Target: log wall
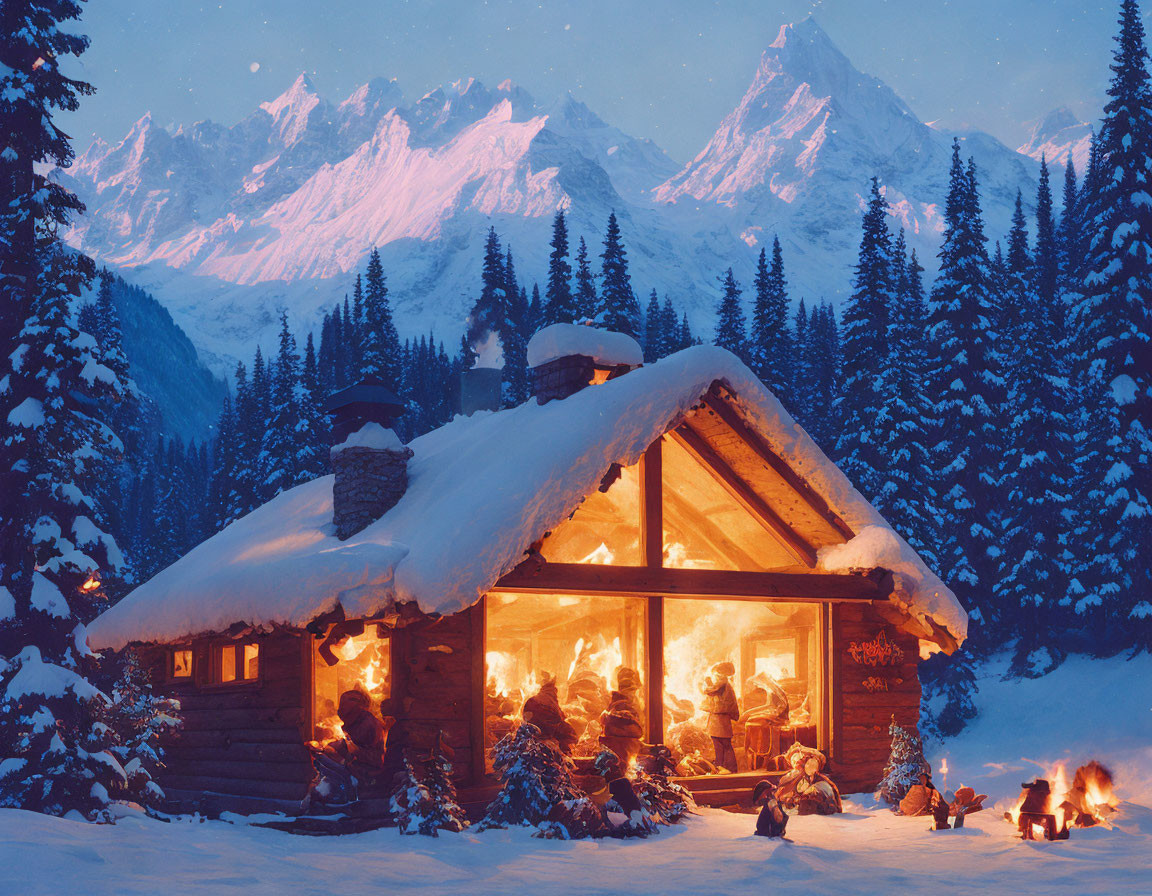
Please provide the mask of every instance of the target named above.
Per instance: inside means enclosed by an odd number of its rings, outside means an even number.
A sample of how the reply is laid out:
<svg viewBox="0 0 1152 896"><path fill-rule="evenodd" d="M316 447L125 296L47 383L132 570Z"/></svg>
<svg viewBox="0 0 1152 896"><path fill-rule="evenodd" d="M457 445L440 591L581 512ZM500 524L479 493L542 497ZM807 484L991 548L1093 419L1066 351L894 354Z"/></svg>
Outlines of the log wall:
<svg viewBox="0 0 1152 896"><path fill-rule="evenodd" d="M921 690L917 669L919 654L918 640L885 621L870 603L837 603L833 607L831 656L833 673L831 775L843 792L872 792L881 780L890 749L889 725L892 717L902 726L917 726L919 718Z"/></svg>
<svg viewBox="0 0 1152 896"><path fill-rule="evenodd" d="M454 752L452 760L456 778L471 781L473 770L472 727L474 685L473 650L483 654L483 643L474 643L473 631L474 615L483 612L482 603L460 613L416 624L399 630L394 637L394 675L404 717L403 721L408 749L416 756L424 755L431 749L439 731L443 730L446 742Z"/></svg>
<svg viewBox="0 0 1152 896"><path fill-rule="evenodd" d="M260 647L260 674L256 682L212 684L209 676L211 647L222 642L208 639L193 642L195 681L168 678L169 648L162 646L143 648L140 653L158 692L180 699L183 727L163 740L165 768L158 781L166 790L217 793L238 797L301 801L312 776L308 753L303 744L308 708L304 698L308 680L305 662L306 636L290 633L278 633L255 638Z"/></svg>

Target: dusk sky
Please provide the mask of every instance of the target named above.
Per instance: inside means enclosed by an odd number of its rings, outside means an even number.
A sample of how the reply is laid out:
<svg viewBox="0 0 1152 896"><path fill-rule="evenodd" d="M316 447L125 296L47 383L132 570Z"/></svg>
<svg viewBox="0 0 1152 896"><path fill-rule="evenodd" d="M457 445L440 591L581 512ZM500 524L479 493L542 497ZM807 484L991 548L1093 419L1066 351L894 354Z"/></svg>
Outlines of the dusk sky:
<svg viewBox="0 0 1152 896"><path fill-rule="evenodd" d="M569 89L605 119L634 135L653 138L679 162L693 157L746 89L761 53L783 24L812 14L857 67L888 82L924 120L985 129L1014 148L1026 139L1032 122L1064 104L1084 120L1097 120L1107 79L1117 3L1076 0L822 0L670 0L658 3L621 0L545 3L522 0L376 0L338 0L328 5L309 0L258 0L201 5L180 0L88 0L82 25L93 41L82 61L84 75L99 88L76 115L60 117L82 152L93 134L117 141L146 110L160 123L173 126L208 118L230 125L287 88L299 72L307 70L320 93L336 102L373 76L395 78L410 102L440 84L471 76L493 86L508 77L545 103Z"/></svg>

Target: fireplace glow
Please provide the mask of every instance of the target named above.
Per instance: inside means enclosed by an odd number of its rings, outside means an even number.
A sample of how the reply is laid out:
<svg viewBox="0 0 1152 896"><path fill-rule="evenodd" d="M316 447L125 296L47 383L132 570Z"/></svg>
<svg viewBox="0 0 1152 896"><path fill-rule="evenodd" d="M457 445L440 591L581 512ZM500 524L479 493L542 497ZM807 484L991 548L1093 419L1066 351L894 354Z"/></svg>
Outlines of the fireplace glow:
<svg viewBox="0 0 1152 896"><path fill-rule="evenodd" d="M647 657L644 600L636 598L493 594L487 600L486 686L485 691L485 745L489 748L524 717L524 704L550 682L555 688L554 699L546 688L545 699L556 701L556 708L572 730L556 736L572 738L572 756L592 758L599 752L615 694L624 699L643 727ZM617 699L616 711L625 708Z"/></svg>
<svg viewBox="0 0 1152 896"><path fill-rule="evenodd" d="M335 665L329 664L319 649L320 641L313 645L313 740L323 744L343 737L342 725L336 711L341 693L350 690L359 690L368 695L373 714L382 719L381 702L390 696L390 638L378 636L377 626L369 625L360 634L337 641L330 651L337 661Z"/></svg>

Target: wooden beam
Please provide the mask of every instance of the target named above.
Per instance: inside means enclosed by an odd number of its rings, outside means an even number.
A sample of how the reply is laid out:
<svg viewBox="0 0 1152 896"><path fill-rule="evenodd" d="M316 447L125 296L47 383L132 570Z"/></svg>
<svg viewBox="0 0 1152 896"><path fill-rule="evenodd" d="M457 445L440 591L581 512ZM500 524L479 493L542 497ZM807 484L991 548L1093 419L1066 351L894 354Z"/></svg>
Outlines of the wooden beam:
<svg viewBox="0 0 1152 896"><path fill-rule="evenodd" d="M717 554L727 559L735 565L731 568L753 570L761 568L746 551L726 536L724 532L704 514L674 492L670 492L665 506L666 515L672 526L688 532L705 543Z"/></svg>
<svg viewBox="0 0 1152 896"><path fill-rule="evenodd" d="M679 569L525 562L500 579L491 590L521 593L551 593L624 595L678 597L724 597L737 599L807 601L868 601L885 599L890 592L892 580L885 570L876 570L866 574L840 574L793 572L757 572Z"/></svg>
<svg viewBox="0 0 1152 896"><path fill-rule="evenodd" d="M484 717L484 703L486 691L486 670L485 666L487 602L486 595L470 608L470 640L471 654L470 658L471 676L470 697L471 701L469 730L471 742L472 766L469 778L470 782L477 783L483 780L485 772Z"/></svg>
<svg viewBox="0 0 1152 896"><path fill-rule="evenodd" d="M640 519L642 556L647 567L661 567L663 560L663 517L662 494L662 439L658 439L642 454L640 471L641 485Z"/></svg>
<svg viewBox="0 0 1152 896"><path fill-rule="evenodd" d="M777 536L795 559L812 568L816 566L816 551L757 494L747 485L699 434L682 424L670 434L699 461L702 465L733 498L767 528Z"/></svg>
<svg viewBox="0 0 1152 896"><path fill-rule="evenodd" d="M851 528L831 510L824 498L815 492L810 485L767 445L761 437L747 425L737 412L722 396L715 385L704 399L705 406L723 420L760 458L767 465L785 480L812 508L847 540L855 536Z"/></svg>
<svg viewBox="0 0 1152 896"><path fill-rule="evenodd" d="M648 636L647 642L648 664L648 677L647 700L648 726L647 739L649 743L663 743L664 647L664 615L663 596L650 596L647 603L647 614Z"/></svg>

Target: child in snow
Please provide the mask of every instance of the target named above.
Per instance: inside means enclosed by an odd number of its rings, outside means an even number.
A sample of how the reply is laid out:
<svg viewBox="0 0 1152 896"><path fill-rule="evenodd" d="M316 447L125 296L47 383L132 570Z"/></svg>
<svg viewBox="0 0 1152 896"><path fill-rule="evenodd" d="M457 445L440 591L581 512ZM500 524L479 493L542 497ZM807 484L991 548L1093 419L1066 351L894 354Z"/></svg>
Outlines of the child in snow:
<svg viewBox="0 0 1152 896"><path fill-rule="evenodd" d="M739 719L740 712L735 693L729 680L735 673L735 667L730 661L714 664L702 685L702 690L705 696L700 707L708 714L706 730L713 742L716 765L731 772L738 771L736 755L732 745L733 731L733 721Z"/></svg>

